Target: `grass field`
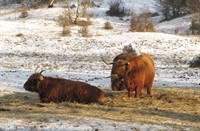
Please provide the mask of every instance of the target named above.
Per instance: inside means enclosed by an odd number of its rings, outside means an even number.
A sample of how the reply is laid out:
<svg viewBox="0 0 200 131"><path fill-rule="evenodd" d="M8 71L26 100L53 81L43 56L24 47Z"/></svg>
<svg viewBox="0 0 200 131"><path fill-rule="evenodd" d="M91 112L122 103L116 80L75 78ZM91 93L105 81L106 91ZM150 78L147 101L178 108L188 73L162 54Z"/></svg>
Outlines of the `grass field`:
<svg viewBox="0 0 200 131"><path fill-rule="evenodd" d="M26 120L31 122L36 121L44 122L51 118L60 119L78 119L76 120L84 119L88 119L97 118L103 120L120 121L137 122L169 125L179 129L184 129L188 127L194 130L200 130L200 89L182 88L158 88L154 88L154 97L148 97L143 93L144 97L140 98L127 98L127 91L118 92L114 92L106 91L106 97L103 103L82 104L78 103L70 103L66 102L58 104L53 103L45 104L39 103L38 95L34 93L23 93L19 92L13 93L5 93L5 91L0 91L0 115L1 113L0 121L10 118L17 119L21 119Z"/></svg>

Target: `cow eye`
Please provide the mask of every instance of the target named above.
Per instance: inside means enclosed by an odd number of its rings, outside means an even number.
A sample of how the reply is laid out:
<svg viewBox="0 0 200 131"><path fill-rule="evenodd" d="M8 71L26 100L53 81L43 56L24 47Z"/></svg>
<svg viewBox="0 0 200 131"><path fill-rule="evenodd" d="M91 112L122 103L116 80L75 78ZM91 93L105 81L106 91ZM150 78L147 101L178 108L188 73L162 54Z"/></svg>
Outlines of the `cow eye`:
<svg viewBox="0 0 200 131"><path fill-rule="evenodd" d="M30 83L33 84L37 83L37 79L34 79L30 80Z"/></svg>

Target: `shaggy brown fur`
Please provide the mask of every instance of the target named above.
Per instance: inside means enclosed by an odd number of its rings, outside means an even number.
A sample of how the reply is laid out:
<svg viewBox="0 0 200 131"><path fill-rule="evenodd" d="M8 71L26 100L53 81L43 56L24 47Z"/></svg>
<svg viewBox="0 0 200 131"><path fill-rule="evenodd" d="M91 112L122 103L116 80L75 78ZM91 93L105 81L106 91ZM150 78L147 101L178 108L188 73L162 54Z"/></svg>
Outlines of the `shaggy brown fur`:
<svg viewBox="0 0 200 131"><path fill-rule="evenodd" d="M144 86L147 90L147 94L150 95L152 95L152 86L155 74L154 63L153 59L148 55L147 54L143 54L143 55L136 57L133 58L129 60L129 62L126 67L125 83L126 87L128 91L128 96L131 97L133 96L133 93L131 92L135 91L135 97L136 97L140 96L142 89Z"/></svg>
<svg viewBox="0 0 200 131"><path fill-rule="evenodd" d="M118 91L126 89L124 82L125 68L124 63L125 65L125 62L129 60L131 58L136 56L137 54L134 52L130 52L132 53L123 53L116 56L113 61L113 66L111 72L111 89L114 91Z"/></svg>
<svg viewBox="0 0 200 131"><path fill-rule="evenodd" d="M25 90L39 93L40 101L44 103L55 102L55 103L67 101L73 102L75 101L81 103L88 103L95 102L100 100L100 101L104 99L104 92L98 88L96 87L83 82L78 81L74 81L65 79L59 78L46 77L39 73L36 73L31 75L24 85Z"/></svg>

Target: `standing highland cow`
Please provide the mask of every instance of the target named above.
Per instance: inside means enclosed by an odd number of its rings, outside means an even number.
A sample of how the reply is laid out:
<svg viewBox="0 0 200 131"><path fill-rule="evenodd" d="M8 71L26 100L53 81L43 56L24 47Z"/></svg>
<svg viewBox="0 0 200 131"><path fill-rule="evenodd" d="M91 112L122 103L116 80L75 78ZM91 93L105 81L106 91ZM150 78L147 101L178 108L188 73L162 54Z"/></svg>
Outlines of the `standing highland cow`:
<svg viewBox="0 0 200 131"><path fill-rule="evenodd" d="M96 87L83 82L78 81L74 81L65 79L59 78L46 77L41 74L41 72L39 73L35 73L31 75L24 85L25 90L39 93L40 101L44 103L46 103L53 102L58 103L66 101L74 102L75 101L81 103L88 103L100 101L104 99L104 92L98 88Z"/></svg>
<svg viewBox="0 0 200 131"><path fill-rule="evenodd" d="M123 53L118 55L114 58L114 60L113 61L111 73L111 89L114 91L118 91L126 89L125 86L124 81L124 77L126 72L125 71L125 66L121 66L125 64L124 62L127 61L132 58L136 56L136 54L132 53Z"/></svg>
<svg viewBox="0 0 200 131"><path fill-rule="evenodd" d="M151 96L152 94L152 87L154 79L155 74L154 63L153 59L148 55L146 54L142 54L141 56L135 57L131 59L127 62L125 62L126 73L125 78L124 77L126 87L128 91L128 97L132 97L133 95L133 91L135 91L135 97L139 97L141 94L142 89L145 88L147 89L147 94Z"/></svg>
<svg viewBox="0 0 200 131"><path fill-rule="evenodd" d="M137 51L133 49L131 44L130 44L126 46L124 46L123 51L124 52L118 55L114 58L112 63L108 63L103 60L103 58L101 59L105 62L103 63L110 64L114 65L112 66L111 75L111 89L114 91L120 91L126 89L124 82L124 77L126 72L125 70L125 66L122 66L126 63L125 62L132 58L137 56L136 52Z"/></svg>

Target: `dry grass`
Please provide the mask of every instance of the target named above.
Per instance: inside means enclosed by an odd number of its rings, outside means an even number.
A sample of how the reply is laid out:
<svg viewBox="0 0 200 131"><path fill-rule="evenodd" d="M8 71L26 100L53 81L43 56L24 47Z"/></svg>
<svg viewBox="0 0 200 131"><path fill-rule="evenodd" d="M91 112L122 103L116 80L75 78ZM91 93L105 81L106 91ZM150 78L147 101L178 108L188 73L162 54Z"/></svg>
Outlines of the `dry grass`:
<svg viewBox="0 0 200 131"><path fill-rule="evenodd" d="M106 92L106 97L103 103L104 104L94 103L88 105L76 103L63 103L57 104L53 103L47 104L43 104L39 103L37 94L31 93L18 93L2 95L3 92L0 92L0 109L1 119L13 118L18 119L25 119L31 121L44 121L49 118L62 119L75 119L96 118L104 120L120 121L139 122L149 123L170 125L176 128L183 129L189 127L195 130L200 130L200 124L199 122L200 118L200 89L178 88L154 88L154 97L149 97L145 96L145 94L143 98L128 98L126 92Z"/></svg>
<svg viewBox="0 0 200 131"><path fill-rule="evenodd" d="M110 22L106 21L108 22L104 23L104 29L111 30L109 29L113 29L113 26Z"/></svg>
<svg viewBox="0 0 200 131"><path fill-rule="evenodd" d="M90 30L89 32L89 27L87 26L83 26L79 31L82 37L91 37Z"/></svg>

